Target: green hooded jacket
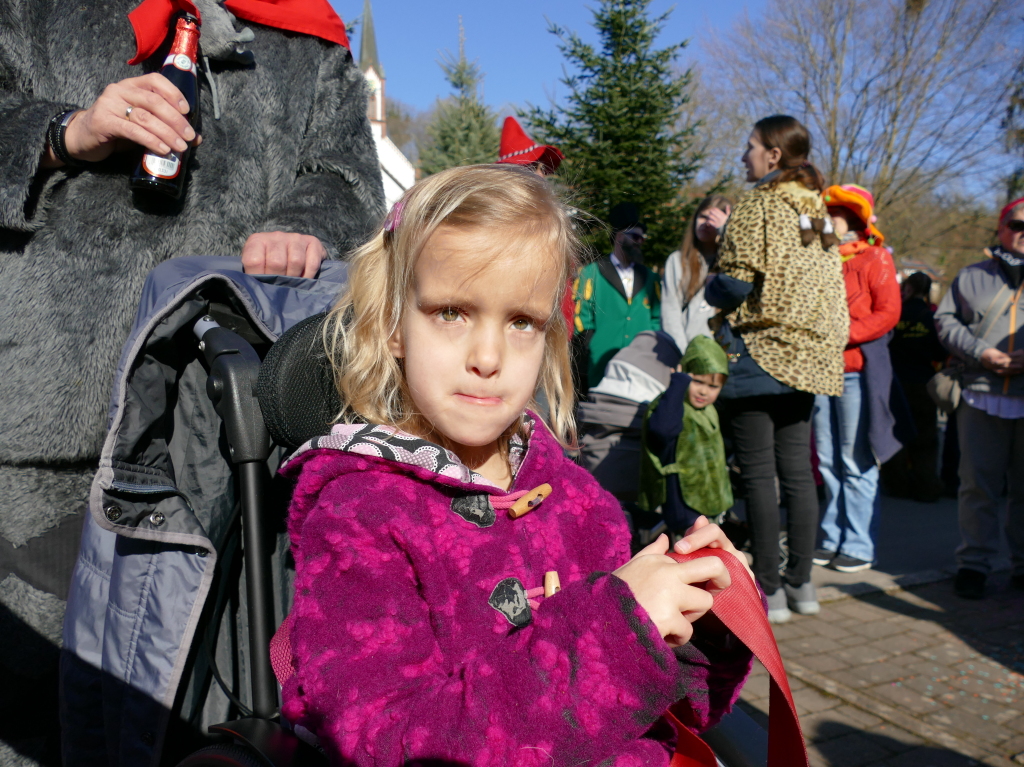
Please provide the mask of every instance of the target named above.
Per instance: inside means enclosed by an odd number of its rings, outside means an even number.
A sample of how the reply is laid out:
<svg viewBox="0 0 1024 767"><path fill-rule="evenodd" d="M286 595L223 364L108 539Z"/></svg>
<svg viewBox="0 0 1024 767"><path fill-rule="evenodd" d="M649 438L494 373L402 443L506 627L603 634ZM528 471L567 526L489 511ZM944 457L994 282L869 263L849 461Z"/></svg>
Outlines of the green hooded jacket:
<svg viewBox="0 0 1024 767"><path fill-rule="evenodd" d="M686 397L684 401L683 427L677 440L674 463L663 466L658 456L649 449L647 433L650 416L661 400L660 396L650 403L644 418L642 430L643 453L641 457L640 488L637 504L644 510L653 511L665 502L667 491L667 477L671 474L677 475L683 500L691 509L708 516L716 516L729 509L734 504L717 410L711 405L701 409L694 408ZM682 360L682 371L689 374L728 374L728 359L721 347L713 340L704 336L697 336L690 343Z"/></svg>

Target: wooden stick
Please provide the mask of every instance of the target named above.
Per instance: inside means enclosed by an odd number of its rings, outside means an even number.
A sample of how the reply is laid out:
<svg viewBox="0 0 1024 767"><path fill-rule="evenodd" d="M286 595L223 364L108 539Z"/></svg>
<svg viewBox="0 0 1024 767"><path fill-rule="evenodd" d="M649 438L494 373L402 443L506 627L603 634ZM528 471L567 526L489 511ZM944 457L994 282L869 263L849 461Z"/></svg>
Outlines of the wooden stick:
<svg viewBox="0 0 1024 767"><path fill-rule="evenodd" d="M509 510L510 518L517 519L528 513L534 509L552 492L552 487L546 483L535 488L518 499Z"/></svg>
<svg viewBox="0 0 1024 767"><path fill-rule="evenodd" d="M545 573L544 582L544 597L550 597L561 590L560 581L557 571L550 571Z"/></svg>

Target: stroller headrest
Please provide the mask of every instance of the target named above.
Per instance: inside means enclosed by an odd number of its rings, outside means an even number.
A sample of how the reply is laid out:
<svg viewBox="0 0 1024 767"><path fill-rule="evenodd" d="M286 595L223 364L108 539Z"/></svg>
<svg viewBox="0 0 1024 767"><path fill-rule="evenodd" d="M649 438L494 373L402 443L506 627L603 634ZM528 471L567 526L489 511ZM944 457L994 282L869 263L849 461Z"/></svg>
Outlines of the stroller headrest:
<svg viewBox="0 0 1024 767"><path fill-rule="evenodd" d="M323 346L322 333L327 314L319 313L301 321L284 333L268 352L261 367L257 383L256 392L267 428L276 443L293 450L312 438L327 433L341 408L341 399L334 384L332 371Z"/></svg>

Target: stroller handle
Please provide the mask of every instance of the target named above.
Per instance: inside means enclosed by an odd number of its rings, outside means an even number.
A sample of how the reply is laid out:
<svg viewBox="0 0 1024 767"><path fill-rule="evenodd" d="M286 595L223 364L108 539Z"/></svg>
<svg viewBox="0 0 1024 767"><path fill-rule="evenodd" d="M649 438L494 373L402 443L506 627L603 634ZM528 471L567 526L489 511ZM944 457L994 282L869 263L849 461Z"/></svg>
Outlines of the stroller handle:
<svg viewBox="0 0 1024 767"><path fill-rule="evenodd" d="M271 442L255 392L261 361L252 346L238 334L221 326L207 314L192 326L209 369L207 392L224 424L231 460L239 466L239 486L241 505L250 648L252 667L252 711L260 718L271 718L278 710L277 683L270 666L269 645L273 630L273 604L270 557L266 521L270 500L270 479L266 461L271 451Z"/></svg>

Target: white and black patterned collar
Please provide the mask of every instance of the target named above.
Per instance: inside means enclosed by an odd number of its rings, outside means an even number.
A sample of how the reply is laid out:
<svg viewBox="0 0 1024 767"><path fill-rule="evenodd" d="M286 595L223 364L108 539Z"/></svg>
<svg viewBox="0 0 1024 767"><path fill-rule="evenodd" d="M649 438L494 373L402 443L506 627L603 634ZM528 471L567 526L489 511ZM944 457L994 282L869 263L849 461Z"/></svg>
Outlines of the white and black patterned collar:
<svg viewBox="0 0 1024 767"><path fill-rule="evenodd" d="M464 465L455 453L437 444L390 426L373 424L336 424L328 434L310 440L289 457L287 463L308 450L323 449L332 449L379 458L424 469L433 473L467 484L488 486L503 490L488 479ZM513 434L509 447L509 462L513 480L522 464L527 446L518 434ZM528 430L531 434L535 425L529 416L525 416Z"/></svg>

